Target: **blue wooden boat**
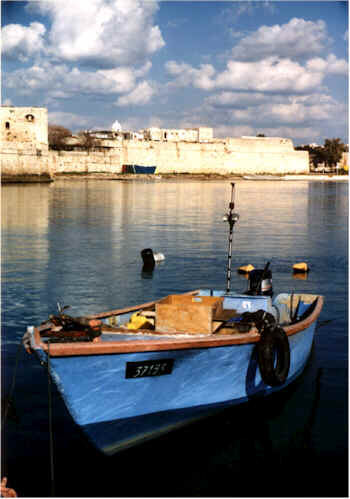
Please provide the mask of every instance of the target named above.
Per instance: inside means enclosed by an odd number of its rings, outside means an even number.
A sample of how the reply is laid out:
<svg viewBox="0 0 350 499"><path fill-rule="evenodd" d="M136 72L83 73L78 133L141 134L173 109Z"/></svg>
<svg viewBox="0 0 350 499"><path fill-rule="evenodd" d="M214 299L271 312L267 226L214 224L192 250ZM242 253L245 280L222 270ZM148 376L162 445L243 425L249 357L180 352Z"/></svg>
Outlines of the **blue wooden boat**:
<svg viewBox="0 0 350 499"><path fill-rule="evenodd" d="M202 289L180 294L173 294L155 301L81 317L70 317L59 307L58 314L36 327L29 326L23 338L24 346L29 353L35 352L41 364L46 366L72 417L98 449L108 455L226 408L268 395L285 388L302 373L310 353L317 321L323 305L323 297L318 295L281 293L272 299L272 275L268 268L251 271L248 290L244 293L235 293L230 290L232 231L238 215L233 212L233 200L226 218L230 225L229 254L226 290Z"/></svg>
<svg viewBox="0 0 350 499"><path fill-rule="evenodd" d="M132 164L128 165L123 165L122 171L123 173L134 174L154 174L156 169L156 166L147 166L141 165Z"/></svg>
<svg viewBox="0 0 350 499"><path fill-rule="evenodd" d="M304 368L311 350L317 318L322 308L323 300L321 296L305 294L279 294L273 301L268 296L250 296L211 290L199 290L185 295L172 295L160 301L75 319L62 314L37 327L29 327L26 339L27 348L36 353L41 363L46 365L72 417L99 449L109 454L156 436L224 408L281 390L299 376ZM270 326L264 326L253 313L264 310L266 317L273 316L285 335L289 347L286 351L280 338L274 336L259 350L262 338ZM170 316L167 324L167 315L172 306L179 316ZM205 321L211 316L211 325L206 330ZM137 320L141 321L138 328L131 329L133 322L138 326ZM187 332L182 330L188 320ZM181 301L172 303L174 297ZM273 371L270 380L268 370Z"/></svg>

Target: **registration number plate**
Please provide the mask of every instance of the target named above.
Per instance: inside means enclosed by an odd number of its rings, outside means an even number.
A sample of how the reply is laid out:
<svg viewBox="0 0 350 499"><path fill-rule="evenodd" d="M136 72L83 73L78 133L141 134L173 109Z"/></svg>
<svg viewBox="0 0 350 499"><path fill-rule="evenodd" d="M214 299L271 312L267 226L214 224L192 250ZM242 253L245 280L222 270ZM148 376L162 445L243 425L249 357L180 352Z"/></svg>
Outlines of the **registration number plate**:
<svg viewBox="0 0 350 499"><path fill-rule="evenodd" d="M173 367L174 359L159 359L155 360L135 362L126 362L126 370L125 377L130 378L151 377L171 374Z"/></svg>

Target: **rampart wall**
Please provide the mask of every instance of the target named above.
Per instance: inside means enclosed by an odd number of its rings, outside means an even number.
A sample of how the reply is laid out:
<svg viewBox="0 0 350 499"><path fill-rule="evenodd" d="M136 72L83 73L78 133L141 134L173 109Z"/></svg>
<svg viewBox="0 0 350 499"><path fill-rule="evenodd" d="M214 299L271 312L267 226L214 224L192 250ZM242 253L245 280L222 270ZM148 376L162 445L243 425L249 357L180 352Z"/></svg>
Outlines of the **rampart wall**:
<svg viewBox="0 0 350 499"><path fill-rule="evenodd" d="M116 174L122 172L121 151L121 147L103 151L49 151L49 162L50 168L55 174L74 173L84 174L95 173L111 173Z"/></svg>
<svg viewBox="0 0 350 499"><path fill-rule="evenodd" d="M1 160L2 180L51 180L55 174L72 173L121 173L123 165L134 164L158 167L155 173L200 173L233 174L301 174L309 172L308 152L303 151L295 151L291 140L282 138L248 137L221 139L214 139L205 142L133 140L109 141L108 147L87 151L48 151L48 129L47 112L45 108L25 108L1 107Z"/></svg>
<svg viewBox="0 0 350 499"><path fill-rule="evenodd" d="M21 144L2 144L0 157L1 161L1 177L2 181L10 182L25 181L52 181L54 173L51 169L51 163L49 160L48 150L38 152L34 144Z"/></svg>
<svg viewBox="0 0 350 499"><path fill-rule="evenodd" d="M304 151L295 151L291 141L287 139L266 139L257 143L252 139L230 139L226 140L217 140L211 143L157 142L125 141L122 146L122 152L123 164L157 165L156 173L187 173L252 174L278 174L295 173L300 174L309 172L309 166L308 153ZM280 140L285 142L279 144Z"/></svg>

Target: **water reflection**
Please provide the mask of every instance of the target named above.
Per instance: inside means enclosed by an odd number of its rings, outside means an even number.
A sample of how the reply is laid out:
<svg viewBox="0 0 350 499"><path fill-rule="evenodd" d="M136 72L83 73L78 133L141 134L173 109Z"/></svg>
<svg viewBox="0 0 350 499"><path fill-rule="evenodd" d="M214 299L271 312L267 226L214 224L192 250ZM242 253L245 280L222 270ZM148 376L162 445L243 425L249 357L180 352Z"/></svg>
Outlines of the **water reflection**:
<svg viewBox="0 0 350 499"><path fill-rule="evenodd" d="M51 184L31 184L25 185L17 184L2 186L1 195L1 220L2 230L17 231L22 230L26 232L30 231L34 231L39 234L43 234L47 232L48 220L49 203L51 188Z"/></svg>
<svg viewBox="0 0 350 499"><path fill-rule="evenodd" d="M306 272L302 273L293 273L293 279L305 281L308 279L308 273Z"/></svg>
<svg viewBox="0 0 350 499"><path fill-rule="evenodd" d="M50 185L18 185L3 185L1 194L2 212L2 237L1 241L2 251L2 315L7 325L11 324L24 325L26 313L30 316L40 309L40 301L37 295L46 279L46 272L49 259L49 252L47 236L49 221L49 204L51 189Z"/></svg>

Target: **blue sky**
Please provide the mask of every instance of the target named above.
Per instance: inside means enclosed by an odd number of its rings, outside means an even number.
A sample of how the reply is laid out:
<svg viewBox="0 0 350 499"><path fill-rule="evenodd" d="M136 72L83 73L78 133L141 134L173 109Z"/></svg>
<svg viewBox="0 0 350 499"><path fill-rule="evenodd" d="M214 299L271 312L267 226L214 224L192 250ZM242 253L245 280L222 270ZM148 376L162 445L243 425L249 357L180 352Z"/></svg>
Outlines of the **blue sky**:
<svg viewBox="0 0 350 499"><path fill-rule="evenodd" d="M110 129L116 121L126 130L137 130L154 126L168 128L213 127L215 137L237 137L262 133L268 136L289 137L297 144L314 143L323 144L325 139L338 137L348 143L348 2L324 1L224 1L88 0L2 1L2 104L20 106L43 106L48 108L50 123L65 126L75 132L85 129Z"/></svg>

